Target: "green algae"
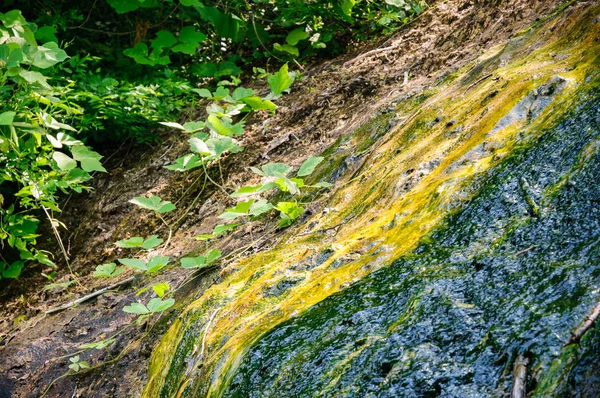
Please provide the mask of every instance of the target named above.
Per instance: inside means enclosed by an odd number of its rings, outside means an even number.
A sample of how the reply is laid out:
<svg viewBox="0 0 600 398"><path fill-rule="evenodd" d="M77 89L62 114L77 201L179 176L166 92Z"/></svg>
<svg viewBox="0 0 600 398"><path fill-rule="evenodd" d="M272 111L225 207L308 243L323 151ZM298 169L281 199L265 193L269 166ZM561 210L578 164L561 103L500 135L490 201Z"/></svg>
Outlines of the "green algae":
<svg viewBox="0 0 600 398"><path fill-rule="evenodd" d="M536 249L515 258L514 237L544 220L571 186L564 181L581 178L598 155L590 139L566 154L576 158L565 173L547 183L536 174L527 178L526 194L496 190L503 180L488 177L510 171L525 150L544 144L553 130L598 82L596 77L586 81L598 68L598 28L592 24L597 8L549 21L524 33L506 46L494 48L468 68L418 96L400 100L393 111L380 116L334 145L328 154L334 158L318 172L320 177L339 181L328 207L338 210L310 218L313 233L295 238L292 233L271 251L247 258L228 267L225 280L209 290L172 325L153 355L145 396L254 396L368 395L378 391L437 394L444 388L467 394L506 392L506 371L516 348L501 353L509 340L522 341L516 331L500 333L514 322L510 317L488 329L473 321L496 296L486 297L482 289L477 289L478 301L462 290L457 296L443 291L454 281L475 281L471 270L485 271L496 258L509 258L505 272L520 283L531 273L515 268L517 260L537 254ZM503 201L527 212L502 218L501 228L491 220L460 221L465 207L483 197L492 198L510 193ZM549 93L547 102L532 118L518 114L515 121L497 128L499 122L519 108L522 100L558 74L565 83L562 91ZM382 321L377 333L355 327L361 319L344 326L345 321L383 306L385 299L393 303L389 290L402 298ZM546 300L546 311L581 315L582 300L591 298L588 286L580 286L570 300ZM551 280L582 265L563 260L547 263L534 257L532 261L544 272ZM528 323L539 322L545 314L526 303L532 292L505 304L529 313ZM431 322L451 332L431 332L425 340L415 342L408 339L415 327ZM378 359L395 339L404 339L408 348L392 362ZM303 268L296 265L319 253L322 244L329 245L333 253L323 261ZM297 281L279 294L265 294L271 287L292 280ZM458 358L448 358L435 347L452 347ZM540 370L551 360L551 352L536 358ZM556 62L550 54L567 49L569 56ZM343 163L352 156L361 164L354 170ZM500 67L501 55L510 55L514 62ZM395 128L387 129L394 113L401 116ZM332 351L328 367L318 356ZM458 247L465 253L462 263L455 258ZM552 345L545 338L534 342L541 347ZM472 85L490 72L498 79L486 79ZM548 286L542 283L534 291L540 295ZM464 336L465 344L456 346L456 336ZM410 380L412 384L397 386L397 380ZM443 245L444 236L457 242ZM319 232L335 227L336 234ZM560 326L567 330L571 324L563 321ZM539 207L532 215L531 201ZM501 358L507 363L490 366ZM207 320L217 311L211 326ZM579 252L588 250L581 242ZM433 373L424 371L428 363ZM468 249L460 241L469 241Z"/></svg>

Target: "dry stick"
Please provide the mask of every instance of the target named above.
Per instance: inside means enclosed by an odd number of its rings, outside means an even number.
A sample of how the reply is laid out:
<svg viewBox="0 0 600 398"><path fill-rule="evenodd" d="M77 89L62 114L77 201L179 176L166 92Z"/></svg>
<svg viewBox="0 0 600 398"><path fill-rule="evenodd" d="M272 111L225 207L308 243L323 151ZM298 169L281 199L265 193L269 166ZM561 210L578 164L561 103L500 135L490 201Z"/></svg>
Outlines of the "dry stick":
<svg viewBox="0 0 600 398"><path fill-rule="evenodd" d="M516 253L515 256L517 257L526 253L536 248L536 245L534 245L527 248Z"/></svg>
<svg viewBox="0 0 600 398"><path fill-rule="evenodd" d="M199 356L199 357L202 361L204 354L205 344L207 333L208 335L209 328L212 322L216 315L220 310L222 308L218 308L218 309L214 311L209 320L206 326L203 336L201 346L201 350Z"/></svg>
<svg viewBox="0 0 600 398"><path fill-rule="evenodd" d="M519 354L516 360L514 365L513 376L513 383L511 393L511 398L522 398L526 397L526 387L527 367L529 363L529 359L525 357L521 354Z"/></svg>
<svg viewBox="0 0 600 398"><path fill-rule="evenodd" d="M71 302L67 303L49 310L45 311L44 314L49 314L61 311L69 308L93 298L103 294L108 291L128 283L134 280L136 278L133 276L124 280L96 291L80 298Z"/></svg>
<svg viewBox="0 0 600 398"><path fill-rule="evenodd" d="M585 318L584 322L576 329L571 333L571 337L566 345L575 344L579 344L580 340L586 332L594 326L596 321L600 315L600 302L594 306L592 310Z"/></svg>
<svg viewBox="0 0 600 398"><path fill-rule="evenodd" d="M491 72L471 84L464 90L463 95L464 96L468 90L485 80L492 76Z"/></svg>

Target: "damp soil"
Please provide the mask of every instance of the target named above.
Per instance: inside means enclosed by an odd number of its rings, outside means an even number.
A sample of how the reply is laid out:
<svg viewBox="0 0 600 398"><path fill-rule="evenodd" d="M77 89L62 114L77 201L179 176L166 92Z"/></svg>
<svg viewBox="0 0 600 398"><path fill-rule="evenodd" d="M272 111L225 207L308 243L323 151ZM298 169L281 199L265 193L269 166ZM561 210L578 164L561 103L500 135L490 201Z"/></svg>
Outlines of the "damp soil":
<svg viewBox="0 0 600 398"><path fill-rule="evenodd" d="M196 235L210 232L218 220L215 215L233 202L215 187L205 183L200 173L175 173L162 168L187 151L187 140L175 131L160 131L158 143L146 146L129 143L105 151L108 174L95 176L93 193L71 196L64 201L61 220L68 227L63 236L78 282L64 289L44 290L47 281L36 270L2 289L0 317L0 397L35 397L44 394L54 397L74 396L97 397L106 396L139 397L148 378L149 358L161 337L185 306L230 272L226 262L199 275L171 266L157 278L180 288L175 298L178 304L161 318L142 325L135 325L133 316L122 311L122 307L136 299L136 293L151 282L137 275L133 281L83 303L53 314L43 315L45 311L134 275L128 272L109 282L90 276L96 265L113 261L122 255L113 243L129 236L154 233L166 235L166 230L155 217L138 212L127 201L134 196L156 194L177 204L179 210L167 221L177 227L166 254L173 259L204 249L204 244L191 238ZM360 169L362 155L398 122L388 111L401 98L414 98L466 65L483 52L524 29L553 10L560 1L456 1L432 2L430 9L392 36L367 43L356 44L340 57L308 66L302 72L303 77L279 103L280 108L274 118L257 112L249 119L243 144L247 150L222 161L220 167L211 168L212 176L232 189L253 180L248 167L281 160L296 167L310 154L317 155L335 144L343 144L345 138L369 121L374 122L361 140L363 146L337 160L329 179L334 182L342 175L350 175ZM272 231L275 219L264 224L247 225L219 242L219 247L231 261L273 247L284 234ZM82 353L82 359L99 366L76 376L62 377L68 372L69 356L83 344L109 337L124 329L106 350L93 350ZM267 294L278 295L300 282L292 278L271 287ZM54 283L73 280L63 259L57 258L60 265ZM322 198L315 197L308 214L324 211ZM50 239L41 244L54 253L59 252L55 243ZM393 371L393 362L379 366L386 375ZM189 118L196 117L202 110L190 110ZM315 267L309 260L297 267ZM417 182L407 180L405 190ZM403 268L395 265L389 272ZM238 385L242 388L246 383L241 379Z"/></svg>

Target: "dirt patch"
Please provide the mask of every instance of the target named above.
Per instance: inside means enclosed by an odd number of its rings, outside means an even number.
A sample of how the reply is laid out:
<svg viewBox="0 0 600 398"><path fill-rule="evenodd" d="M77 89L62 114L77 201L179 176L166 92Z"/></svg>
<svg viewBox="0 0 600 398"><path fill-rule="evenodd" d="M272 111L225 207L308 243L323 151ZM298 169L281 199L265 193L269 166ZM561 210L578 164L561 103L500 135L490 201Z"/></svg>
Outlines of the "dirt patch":
<svg viewBox="0 0 600 398"><path fill-rule="evenodd" d="M83 286L73 285L68 289L44 291L44 279L36 273L13 282L5 291L13 295L4 297L0 325L0 356L0 396L28 397L39 396L52 382L68 372L69 356L82 345L118 334L114 344L103 350L90 350L80 355L92 365L104 364L78 376L59 378L49 390L47 396L139 396L144 384L149 355L170 322L180 309L219 277L219 269L212 270L189 281L192 272L172 266L157 279L181 288L176 297L178 305L162 317L147 324L135 325L133 316L122 311L122 307L136 299L136 292L149 284L149 279L138 276L129 284L56 314L44 315L44 311L112 283L90 276L96 265L112 261L123 255L113 242L131 235L166 234L166 230L154 216L139 211L127 202L131 197L153 193L177 204L178 210L167 220L176 230L166 253L174 260L190 252L202 249L204 244L191 238L195 235L210 232L218 222L216 215L234 202L203 178L201 172L177 173L162 168L187 151L187 139L177 132L162 132L163 142L151 148L125 146L113 152L107 164L108 174L97 177L93 194L70 197L64 206L61 220L69 227L64 239L72 259L71 265ZM283 96L275 118L257 112L249 119L244 140L245 151L223 160L220 168L212 167L212 176L231 189L256 180L247 168L271 161L283 161L297 167L310 154L320 153L342 136L348 134L384 110L397 98L418 95L423 89L468 63L485 49L506 39L553 9L559 1L498 1L451 1L435 3L415 21L391 37L356 47L347 54L333 60L310 66L292 89L292 95ZM247 225L218 243L229 263L240 256L269 247L280 236L272 230L273 220L265 225ZM66 282L67 266L62 264L56 279ZM57 254L57 249L51 241L46 246ZM119 278L126 279L134 274L128 271ZM492 65L474 65L481 70Z"/></svg>

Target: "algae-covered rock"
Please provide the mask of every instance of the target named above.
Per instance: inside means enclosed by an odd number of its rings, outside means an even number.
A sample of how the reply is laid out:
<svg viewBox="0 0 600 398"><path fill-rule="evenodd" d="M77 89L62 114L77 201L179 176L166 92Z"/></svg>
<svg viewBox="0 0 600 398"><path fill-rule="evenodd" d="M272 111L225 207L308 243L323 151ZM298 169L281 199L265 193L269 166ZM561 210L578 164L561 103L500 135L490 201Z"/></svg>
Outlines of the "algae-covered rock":
<svg viewBox="0 0 600 398"><path fill-rule="evenodd" d="M323 170L336 185L324 211L311 216L304 227L291 230L274 248L235 263L223 281L210 288L179 317L154 353L145 396L303 397L308 396L448 396L465 397L502 396L510 391L515 358L528 358L527 390L541 396L598 395L597 332L589 335L577 346L563 347L572 331L600 298L600 76L599 7L589 4L562 10L500 46L495 47L444 82L397 102L387 116L380 116L331 148ZM373 137L367 132L375 124L391 129Z"/></svg>

